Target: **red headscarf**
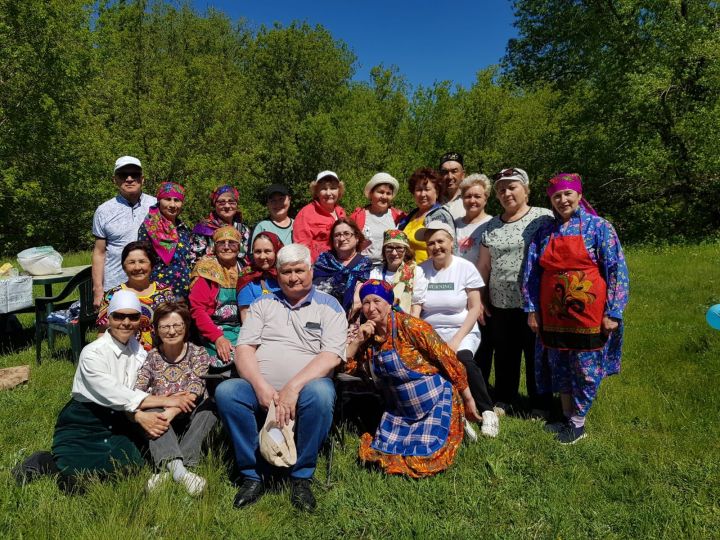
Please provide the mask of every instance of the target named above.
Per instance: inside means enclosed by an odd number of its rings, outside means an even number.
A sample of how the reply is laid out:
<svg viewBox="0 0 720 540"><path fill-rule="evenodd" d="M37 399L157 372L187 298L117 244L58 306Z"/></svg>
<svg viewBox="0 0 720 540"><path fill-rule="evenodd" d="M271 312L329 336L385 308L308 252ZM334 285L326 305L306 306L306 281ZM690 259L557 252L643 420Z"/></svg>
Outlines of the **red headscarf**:
<svg viewBox="0 0 720 540"><path fill-rule="evenodd" d="M237 282L237 290L238 292L248 284L259 280L263 278L271 277L277 280L277 270L274 266L267 270L263 270L257 266L253 256L253 251L251 248L249 256L251 262L250 266L243 268ZM266 231L262 231L253 240L252 245L259 238L266 238L271 242L276 256L279 251L284 245L277 235L271 232Z"/></svg>

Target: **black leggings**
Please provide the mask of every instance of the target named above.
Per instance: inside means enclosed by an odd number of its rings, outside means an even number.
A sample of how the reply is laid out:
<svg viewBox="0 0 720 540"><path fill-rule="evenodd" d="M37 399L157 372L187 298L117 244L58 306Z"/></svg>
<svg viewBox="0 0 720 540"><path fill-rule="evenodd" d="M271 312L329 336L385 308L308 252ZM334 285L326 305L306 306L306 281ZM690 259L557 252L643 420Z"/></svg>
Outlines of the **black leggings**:
<svg viewBox="0 0 720 540"><path fill-rule="evenodd" d="M488 392L485 380L477 363L475 362L472 351L464 349L457 352L457 359L464 365L466 369L469 387L477 408L480 413L494 409Z"/></svg>

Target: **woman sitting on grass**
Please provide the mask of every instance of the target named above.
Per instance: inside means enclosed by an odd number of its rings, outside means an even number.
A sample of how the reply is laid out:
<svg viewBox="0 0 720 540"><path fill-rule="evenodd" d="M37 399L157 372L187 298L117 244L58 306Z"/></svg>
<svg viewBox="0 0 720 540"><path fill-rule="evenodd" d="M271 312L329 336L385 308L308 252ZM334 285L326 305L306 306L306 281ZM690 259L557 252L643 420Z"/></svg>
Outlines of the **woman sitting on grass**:
<svg viewBox="0 0 720 540"><path fill-rule="evenodd" d="M141 467L144 463L141 450L145 437L158 438L168 430L169 422L164 413L148 410L160 407L174 407L188 414L194 408L195 394L184 391L162 396L154 396L135 388L138 370L147 354L135 338L141 319L141 304L133 291L121 290L115 293L108 307L108 331L82 350L72 385L72 398L60 412L55 428L51 452L36 452L12 471L18 483L28 482L43 474L57 474L60 488L71 492L84 487L78 482L83 475L91 475L104 478L116 472L132 467Z"/></svg>
<svg viewBox="0 0 720 540"><path fill-rule="evenodd" d="M172 302L163 304L155 312L154 324L160 343L158 347L150 352L139 371L135 388L155 396L169 395L185 392L194 397L195 409L188 415L180 407L170 406L156 409L170 425L163 434L149 440L149 449L156 469L161 471L151 476L146 487L151 491L172 476L173 480L182 484L190 495L197 495L205 489L206 480L185 468L197 464L200 458L203 443L216 421L216 417L206 397L205 381L201 377L207 373L211 360L203 347L188 342L191 320L190 313L185 304Z"/></svg>
<svg viewBox="0 0 720 540"><path fill-rule="evenodd" d="M386 281L370 280L362 285L359 292L362 304L362 313L366 321L360 327L357 338L348 345L346 371L352 374L363 374L372 378L385 395L387 409L374 436L366 432L361 439L359 456L362 461L376 464L388 474L401 474L416 478L432 475L447 469L452 463L463 436L463 417L476 421L481 420L468 385L465 370L455 354L429 324L412 316L393 310L394 296L391 286Z"/></svg>

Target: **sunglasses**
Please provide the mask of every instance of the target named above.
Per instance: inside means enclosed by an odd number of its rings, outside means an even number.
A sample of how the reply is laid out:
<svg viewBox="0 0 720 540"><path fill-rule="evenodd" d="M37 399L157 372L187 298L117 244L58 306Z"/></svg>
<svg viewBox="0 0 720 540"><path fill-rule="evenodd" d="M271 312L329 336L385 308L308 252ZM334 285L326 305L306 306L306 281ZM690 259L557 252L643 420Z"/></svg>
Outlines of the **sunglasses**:
<svg viewBox="0 0 720 540"><path fill-rule="evenodd" d="M499 180L503 178L513 177L514 176L518 176L522 177L522 174L514 168L509 168L511 169L506 169L500 172L495 174L493 177L494 180Z"/></svg>
<svg viewBox="0 0 720 540"><path fill-rule="evenodd" d="M136 322L140 320L141 314L139 313L128 314L124 313L114 312L109 315L115 321L124 321L126 318L132 322Z"/></svg>
<svg viewBox="0 0 720 540"><path fill-rule="evenodd" d="M239 242L234 241L230 240L222 240L215 243L216 247L224 247L228 248L237 249L239 248Z"/></svg>

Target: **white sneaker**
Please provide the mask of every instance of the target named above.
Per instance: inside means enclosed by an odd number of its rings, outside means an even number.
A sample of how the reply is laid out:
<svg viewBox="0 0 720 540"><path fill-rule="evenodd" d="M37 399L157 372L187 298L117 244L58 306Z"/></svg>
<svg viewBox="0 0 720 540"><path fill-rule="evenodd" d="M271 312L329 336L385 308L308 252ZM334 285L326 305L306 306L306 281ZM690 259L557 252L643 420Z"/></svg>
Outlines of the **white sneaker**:
<svg viewBox="0 0 720 540"><path fill-rule="evenodd" d="M474 442L478 440L478 438L477 434L475 430L467 419L463 419L464 425L464 430L467 437L473 442Z"/></svg>
<svg viewBox="0 0 720 540"><path fill-rule="evenodd" d="M188 493L192 496L196 496L200 494L205 490L206 484L206 480L202 477L192 472L188 471L179 481L186 489Z"/></svg>
<svg viewBox="0 0 720 540"><path fill-rule="evenodd" d="M158 488L161 485L171 478L170 472L163 472L154 474L150 477L146 485L146 491L151 492Z"/></svg>
<svg viewBox="0 0 720 540"><path fill-rule="evenodd" d="M484 436L491 437L496 437L499 433L499 419L494 411L489 410L482 413L482 421L481 432Z"/></svg>

